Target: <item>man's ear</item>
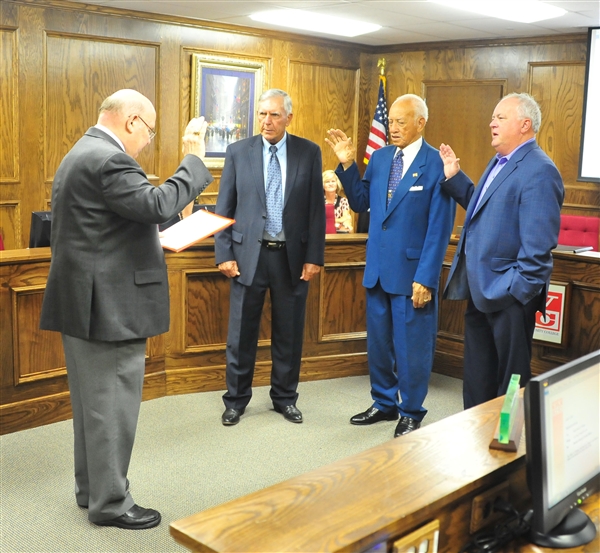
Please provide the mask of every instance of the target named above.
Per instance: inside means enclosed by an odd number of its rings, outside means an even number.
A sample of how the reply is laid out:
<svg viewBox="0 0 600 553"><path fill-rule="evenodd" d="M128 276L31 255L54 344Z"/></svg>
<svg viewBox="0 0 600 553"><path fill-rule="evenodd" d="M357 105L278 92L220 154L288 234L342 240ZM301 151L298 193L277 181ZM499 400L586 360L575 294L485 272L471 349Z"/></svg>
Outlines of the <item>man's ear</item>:
<svg viewBox="0 0 600 553"><path fill-rule="evenodd" d="M133 126L133 122L135 119L136 115L130 115L125 121L125 130L128 134L132 134L134 131Z"/></svg>
<svg viewBox="0 0 600 553"><path fill-rule="evenodd" d="M288 114L286 123L286 127L290 125L291 122L293 117L293 112L292 114Z"/></svg>

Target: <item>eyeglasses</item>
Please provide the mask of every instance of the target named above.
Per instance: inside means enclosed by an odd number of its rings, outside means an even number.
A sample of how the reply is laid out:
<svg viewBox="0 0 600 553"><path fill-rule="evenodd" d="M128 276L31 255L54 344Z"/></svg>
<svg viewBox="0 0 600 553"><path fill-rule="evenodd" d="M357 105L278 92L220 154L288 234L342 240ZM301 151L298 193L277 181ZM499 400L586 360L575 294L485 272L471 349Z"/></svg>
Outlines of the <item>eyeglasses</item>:
<svg viewBox="0 0 600 553"><path fill-rule="evenodd" d="M144 124L147 128L149 133L149 139L152 140L156 135L156 131L149 126L139 114L137 116Z"/></svg>

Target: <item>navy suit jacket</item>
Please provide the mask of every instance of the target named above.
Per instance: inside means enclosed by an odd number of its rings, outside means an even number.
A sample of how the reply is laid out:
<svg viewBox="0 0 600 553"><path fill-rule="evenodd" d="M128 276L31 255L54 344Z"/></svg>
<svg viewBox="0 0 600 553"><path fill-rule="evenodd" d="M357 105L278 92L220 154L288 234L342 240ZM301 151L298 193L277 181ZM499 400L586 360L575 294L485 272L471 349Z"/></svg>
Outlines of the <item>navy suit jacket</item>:
<svg viewBox="0 0 600 553"><path fill-rule="evenodd" d="M263 165L263 142L261 134L228 145L227 149L215 213L235 219L233 225L215 235L215 260L217 265L224 262L236 260L240 274L238 283L250 286L256 271L266 220L266 198ZM287 255L293 285L299 284L304 263L323 266L324 262L325 230L325 213L322 178L321 150L314 142L287 133L287 166L283 216L283 229L285 234Z"/></svg>
<svg viewBox="0 0 600 553"><path fill-rule="evenodd" d="M438 152L424 141L412 165L404 170L404 174L388 207L386 207L388 181L396 147L388 146L373 152L362 181L355 163L345 171L341 165L335 170L343 185L351 207L354 211L363 212L370 208L370 221L363 286L373 288L379 280L384 291L391 294L412 296L412 283L417 282L437 291L443 259L449 242L454 219L455 205L450 196L440 189L439 182L443 177L443 165Z"/></svg>
<svg viewBox="0 0 600 553"><path fill-rule="evenodd" d="M462 171L450 179L441 182L441 187L467 210L464 227L450 271L444 297L451 299L467 299L470 293L477 310L487 313L503 310L516 300L525 305L542 291L547 291L553 264L551 251L557 244L564 190L562 179L555 165L534 141L524 146L513 155L489 186L476 210L478 192L497 161L495 156L489 163L480 180L477 188ZM544 311L546 293L544 292L539 310ZM468 244L465 256L465 240Z"/></svg>

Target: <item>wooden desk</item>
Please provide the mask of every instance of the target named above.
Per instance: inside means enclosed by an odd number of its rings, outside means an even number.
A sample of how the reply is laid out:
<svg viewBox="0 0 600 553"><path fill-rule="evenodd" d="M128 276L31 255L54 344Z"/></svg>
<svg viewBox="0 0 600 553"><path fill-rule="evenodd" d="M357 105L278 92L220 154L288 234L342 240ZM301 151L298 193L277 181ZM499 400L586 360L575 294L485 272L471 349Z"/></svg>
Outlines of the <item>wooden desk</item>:
<svg viewBox="0 0 600 553"><path fill-rule="evenodd" d="M0 433L4 434L70 418L71 412L62 342L58 333L39 330L40 313L51 257L50 248L0 251ZM225 389L225 356L229 303L229 281L219 271L215 264L212 238L183 252L166 254L171 299L170 326L168 333L148 339L143 396L145 400L169 395ZM367 374L365 296L362 280L365 255L365 235L335 235L327 238L324 269L309 285L301 371L302 381ZM267 297L260 330L254 385L268 385L270 381L270 301Z"/></svg>
<svg viewBox="0 0 600 553"><path fill-rule="evenodd" d="M39 330L39 318L51 255L50 248L0 251L0 434L7 433L63 420L71 416L64 356L59 333ZM213 241L209 239L183 253L166 253L169 278L171 306L171 325L168 333L149 339L147 349L144 400L169 395L225 389L225 355L230 284L214 264ZM309 286L300 380L309 380L367 374L366 331L366 297L362 282L365 260L365 236L355 234L327 236L324 268ZM556 253L552 281L570 283L570 308L566 316L567 339L564 348L533 343L532 370L536 375L597 349L600 330L600 258L590 258L564 253ZM462 378L464 302L444 300L439 303L439 327L434 366L436 372ZM254 385L268 385L270 380L270 314L268 297L261 324ZM443 267L442 280L446 278L456 246L454 239L450 244Z"/></svg>
<svg viewBox="0 0 600 553"><path fill-rule="evenodd" d="M395 541L433 521L439 521L439 553L457 553L470 539L471 506L474 497L502 482L508 482L509 501L520 512L529 507L530 498L525 479L525 442L524 435L516 454L488 448L496 426L503 398L498 398L356 455L172 523L169 529L175 540L192 551L219 553L266 553L303 552L358 553L380 544L378 551L391 551ZM511 545L501 553L540 553L548 551L521 540ZM596 495L584 506L598 527L599 509ZM570 551L580 553L599 553L598 535L593 543Z"/></svg>
<svg viewBox="0 0 600 553"><path fill-rule="evenodd" d="M181 544L193 551L222 553L275 552L360 552L382 542L389 543L435 519L440 523L440 551L455 553L468 541L472 498L481 492L503 481L509 481L509 494L518 509L524 508L528 499L525 481L524 439L516 453L492 450L488 447L498 419L501 397L346 459L172 523L171 534Z"/></svg>

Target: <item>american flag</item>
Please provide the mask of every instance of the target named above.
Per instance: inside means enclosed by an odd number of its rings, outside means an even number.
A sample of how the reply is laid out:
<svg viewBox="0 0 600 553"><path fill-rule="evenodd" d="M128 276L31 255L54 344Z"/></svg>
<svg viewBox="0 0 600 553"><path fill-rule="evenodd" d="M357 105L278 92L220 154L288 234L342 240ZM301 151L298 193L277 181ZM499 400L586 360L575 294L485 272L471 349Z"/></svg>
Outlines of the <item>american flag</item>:
<svg viewBox="0 0 600 553"><path fill-rule="evenodd" d="M372 152L386 145L388 133L388 113L385 92L385 88L386 80L385 76L380 75L379 80L379 89L378 100L371 127L364 159L365 166L369 162Z"/></svg>

